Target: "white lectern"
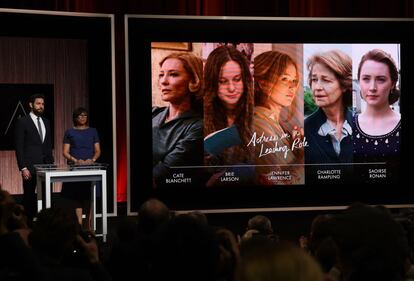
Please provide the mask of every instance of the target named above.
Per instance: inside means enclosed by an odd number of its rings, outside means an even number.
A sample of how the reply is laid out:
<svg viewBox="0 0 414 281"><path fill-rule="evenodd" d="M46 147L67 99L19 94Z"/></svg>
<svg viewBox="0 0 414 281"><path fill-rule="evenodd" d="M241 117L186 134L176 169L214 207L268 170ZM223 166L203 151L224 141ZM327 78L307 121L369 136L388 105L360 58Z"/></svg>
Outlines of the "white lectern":
<svg viewBox="0 0 414 281"><path fill-rule="evenodd" d="M50 208L51 206L52 183L57 182L76 182L91 181L91 192L92 224L93 229L96 233L96 202L97 198L96 187L97 187L96 183L100 181L102 184L102 192L101 196L102 202L102 234L97 234L98 237L102 235L104 243L106 242L107 228L107 190L106 171L104 168L107 166L94 164L90 166L80 166L78 167L74 166L66 168L57 168L56 166L46 165L36 165L37 175L37 190L38 212L43 208L42 195L42 181L45 181L45 208Z"/></svg>

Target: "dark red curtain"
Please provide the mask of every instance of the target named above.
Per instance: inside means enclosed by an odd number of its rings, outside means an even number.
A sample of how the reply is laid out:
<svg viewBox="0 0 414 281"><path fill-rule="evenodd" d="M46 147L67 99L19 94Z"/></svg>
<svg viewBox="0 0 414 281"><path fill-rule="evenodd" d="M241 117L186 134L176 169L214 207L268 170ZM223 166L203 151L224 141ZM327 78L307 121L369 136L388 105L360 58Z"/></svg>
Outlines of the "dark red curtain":
<svg viewBox="0 0 414 281"><path fill-rule="evenodd" d="M249 0L132 0L45 0L41 1L33 0L19 1L7 0L0 4L4 7L40 9L81 12L93 12L112 13L121 15L126 13L135 14L197 15L218 16L242 16L315 17L396 17L414 17L414 5L412 0L349 0L345 1L329 0L257 0L253 1Z"/></svg>

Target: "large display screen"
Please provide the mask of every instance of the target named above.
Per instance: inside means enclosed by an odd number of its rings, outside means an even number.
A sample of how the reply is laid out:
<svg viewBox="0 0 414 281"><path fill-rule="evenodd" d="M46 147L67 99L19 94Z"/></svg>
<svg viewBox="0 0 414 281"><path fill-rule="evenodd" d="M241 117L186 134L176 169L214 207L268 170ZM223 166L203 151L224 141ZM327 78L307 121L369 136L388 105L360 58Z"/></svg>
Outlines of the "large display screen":
<svg viewBox="0 0 414 281"><path fill-rule="evenodd" d="M167 188L171 185L187 186L268 185L304 185L308 183L375 182L393 183L398 182L398 168L400 164L401 120L399 96L389 103L389 95L400 89L400 44L296 44L242 43L152 42L152 94L153 178L154 188ZM187 74L199 75L197 88L193 92L187 88L192 78ZM201 73L192 72L191 64L198 61ZM395 68L396 76L393 82L387 61ZM371 54L373 58L362 62L362 56ZM190 98L200 94L198 103ZM356 167L360 176L354 177Z"/></svg>
<svg viewBox="0 0 414 281"><path fill-rule="evenodd" d="M410 101L409 65L413 58L409 51L412 21L360 21L356 23L337 20L311 21L297 20L197 19L191 18L151 19L152 26L142 25L150 18L129 18L128 24L130 147L130 193L132 201L138 204L153 196L158 197L178 209L222 209L265 208L346 205L357 200L375 204L406 204L410 202L402 185L406 172L406 158L409 154L407 129L410 125L408 109ZM189 24L183 35L171 34L173 29L183 28L185 24ZM381 25L383 33L368 33L371 28ZM152 34L154 26L160 27L160 32ZM233 28L244 32L230 32Z"/></svg>

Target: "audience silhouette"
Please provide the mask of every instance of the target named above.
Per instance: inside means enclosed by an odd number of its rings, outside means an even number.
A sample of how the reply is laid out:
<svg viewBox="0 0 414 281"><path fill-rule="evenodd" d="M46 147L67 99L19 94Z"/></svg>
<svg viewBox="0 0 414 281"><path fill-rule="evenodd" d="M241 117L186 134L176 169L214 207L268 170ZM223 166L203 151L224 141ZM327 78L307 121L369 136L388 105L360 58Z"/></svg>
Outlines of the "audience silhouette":
<svg viewBox="0 0 414 281"><path fill-rule="evenodd" d="M121 221L116 232L117 238L109 250L108 258L104 260L94 233L83 231L73 210L58 208L44 209L39 213L32 230L28 228L24 208L15 202L12 196L0 188L0 280L60 280L98 280L102 281L117 280L164 280L237 281L295 281L356 281L365 280L388 281L411 281L414 271L412 249L408 242L412 237L410 216L403 213L395 217L385 206L371 206L356 202L340 213L317 215L312 222L309 237L301 237L300 248L288 241L279 241L269 218L263 215L256 215L248 220L246 230L239 242L234 233L225 227L215 227L209 224L208 217L203 212L197 211L176 215L159 199L150 199L142 204L137 218L129 217Z"/></svg>

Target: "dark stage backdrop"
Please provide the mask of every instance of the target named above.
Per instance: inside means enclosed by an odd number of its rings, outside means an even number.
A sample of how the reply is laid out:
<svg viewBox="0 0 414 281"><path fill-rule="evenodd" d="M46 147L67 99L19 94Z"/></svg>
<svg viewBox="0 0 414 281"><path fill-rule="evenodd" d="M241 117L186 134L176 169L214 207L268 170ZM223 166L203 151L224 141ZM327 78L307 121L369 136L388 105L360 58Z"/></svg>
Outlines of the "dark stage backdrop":
<svg viewBox="0 0 414 281"><path fill-rule="evenodd" d="M9 85L8 93L12 94L11 85L14 85L13 93L17 93L18 88L25 89L26 93L35 92L43 87L37 85L48 84L47 88L54 94L54 99L47 99L45 103L45 113L47 118L54 117L54 153L56 163L64 163L62 152L64 131L72 126L72 110L76 107L81 105L88 106L88 80L87 41L75 39L38 38L20 37L0 37L0 81L2 90L6 90L5 84ZM0 163L1 167L0 180L4 188L13 194L22 194L21 178L16 163L14 148L0 150ZM2 95L3 107L7 103L14 101L16 97L7 97ZM28 107L28 100L25 98L23 106ZM1 112L7 114L8 109Z"/></svg>
<svg viewBox="0 0 414 281"><path fill-rule="evenodd" d="M54 105L54 88L52 84L0 84L0 97L2 101L2 109L0 112L0 133L2 137L0 139L0 151L14 150L14 138L15 124L18 119L27 115L30 113L30 106L28 105L28 101L31 95L36 94L43 94L45 97L45 104ZM50 121L51 128L54 128L54 111L46 111L43 116ZM54 139L53 134L52 130L52 139Z"/></svg>

